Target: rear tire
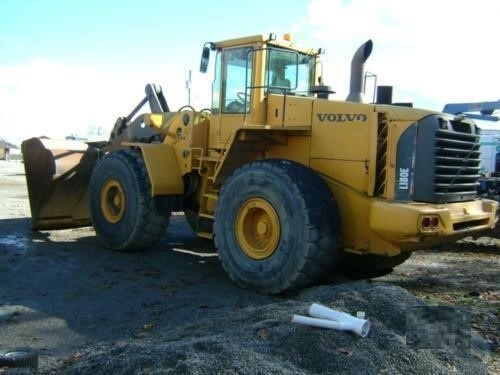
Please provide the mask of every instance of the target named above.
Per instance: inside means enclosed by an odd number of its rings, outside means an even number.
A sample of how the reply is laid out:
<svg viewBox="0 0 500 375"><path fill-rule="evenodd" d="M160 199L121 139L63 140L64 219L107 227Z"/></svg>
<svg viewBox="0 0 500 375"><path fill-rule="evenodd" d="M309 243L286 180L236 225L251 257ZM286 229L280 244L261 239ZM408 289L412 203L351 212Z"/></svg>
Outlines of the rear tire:
<svg viewBox="0 0 500 375"><path fill-rule="evenodd" d="M160 213L154 199L151 195L151 186L144 162L140 153L133 150L120 150L106 155L94 169L90 183L89 194L91 219L99 240L105 247L115 250L123 251L140 250L148 247L158 242L165 233L171 212L164 212Z"/></svg>
<svg viewBox="0 0 500 375"><path fill-rule="evenodd" d="M332 268L337 254L340 222L337 204L325 183L319 176L307 167L290 161L274 159L256 162L243 166L230 177L222 188L216 208L214 226L215 242L222 265L233 281L243 287L263 293L275 294L312 285L322 280Z"/></svg>

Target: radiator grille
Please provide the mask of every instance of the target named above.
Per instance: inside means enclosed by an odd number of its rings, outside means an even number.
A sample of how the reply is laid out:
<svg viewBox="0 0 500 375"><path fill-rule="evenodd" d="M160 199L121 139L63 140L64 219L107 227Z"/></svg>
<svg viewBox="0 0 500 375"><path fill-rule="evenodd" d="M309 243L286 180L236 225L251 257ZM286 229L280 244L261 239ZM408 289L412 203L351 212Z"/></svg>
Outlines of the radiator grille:
<svg viewBox="0 0 500 375"><path fill-rule="evenodd" d="M462 195L476 192L479 175L480 165L479 136L470 134L438 129L436 132L435 147L435 174L434 187L436 196Z"/></svg>
<svg viewBox="0 0 500 375"><path fill-rule="evenodd" d="M432 116L424 121L419 123L418 130L416 155L417 171L415 175L415 199L420 201L440 203L470 200L476 197L480 169L479 130L474 123L469 121L451 120L445 118Z"/></svg>

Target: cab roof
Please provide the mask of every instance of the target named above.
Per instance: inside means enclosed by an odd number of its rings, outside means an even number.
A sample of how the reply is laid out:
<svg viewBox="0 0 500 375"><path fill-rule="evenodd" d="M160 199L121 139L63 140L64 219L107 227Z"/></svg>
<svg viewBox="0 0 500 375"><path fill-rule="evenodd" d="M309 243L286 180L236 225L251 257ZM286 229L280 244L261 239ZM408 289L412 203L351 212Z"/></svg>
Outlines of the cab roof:
<svg viewBox="0 0 500 375"><path fill-rule="evenodd" d="M241 45L246 45L259 43L263 45L270 45L292 50L303 53L311 55L317 55L321 53L320 49L305 48L301 46L296 45L293 41L282 38L277 38L276 34L272 34L266 35L261 34L257 35L243 37L221 41L214 43L216 49L223 48L240 46Z"/></svg>

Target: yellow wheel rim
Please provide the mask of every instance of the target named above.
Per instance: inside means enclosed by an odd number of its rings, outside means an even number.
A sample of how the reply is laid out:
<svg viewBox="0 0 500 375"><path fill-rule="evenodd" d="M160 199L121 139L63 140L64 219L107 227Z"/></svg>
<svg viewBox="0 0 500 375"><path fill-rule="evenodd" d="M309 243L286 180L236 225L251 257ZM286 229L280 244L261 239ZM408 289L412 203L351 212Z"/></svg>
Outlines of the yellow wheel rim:
<svg viewBox="0 0 500 375"><path fill-rule="evenodd" d="M255 260L261 260L269 257L276 251L280 237L280 223L279 218L274 208L267 202L260 198L252 198L244 203L238 211L236 221L236 233L237 239L242 249L246 255Z"/></svg>
<svg viewBox="0 0 500 375"><path fill-rule="evenodd" d="M123 188L119 181L113 180L109 180L102 188L100 194L100 205L101 211L104 217L108 222L112 223L116 223L121 220L124 215L126 206L125 195Z"/></svg>

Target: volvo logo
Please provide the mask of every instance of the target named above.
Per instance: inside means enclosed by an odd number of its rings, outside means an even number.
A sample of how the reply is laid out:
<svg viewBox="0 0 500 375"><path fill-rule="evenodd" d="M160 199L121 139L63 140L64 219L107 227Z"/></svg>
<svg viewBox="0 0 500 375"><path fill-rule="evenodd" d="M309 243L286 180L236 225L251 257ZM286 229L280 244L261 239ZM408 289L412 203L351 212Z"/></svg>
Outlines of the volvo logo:
<svg viewBox="0 0 500 375"><path fill-rule="evenodd" d="M364 114L356 113L317 113L317 118L318 116L319 121L324 122L326 121L331 122L352 122L357 121L366 122L368 117Z"/></svg>

